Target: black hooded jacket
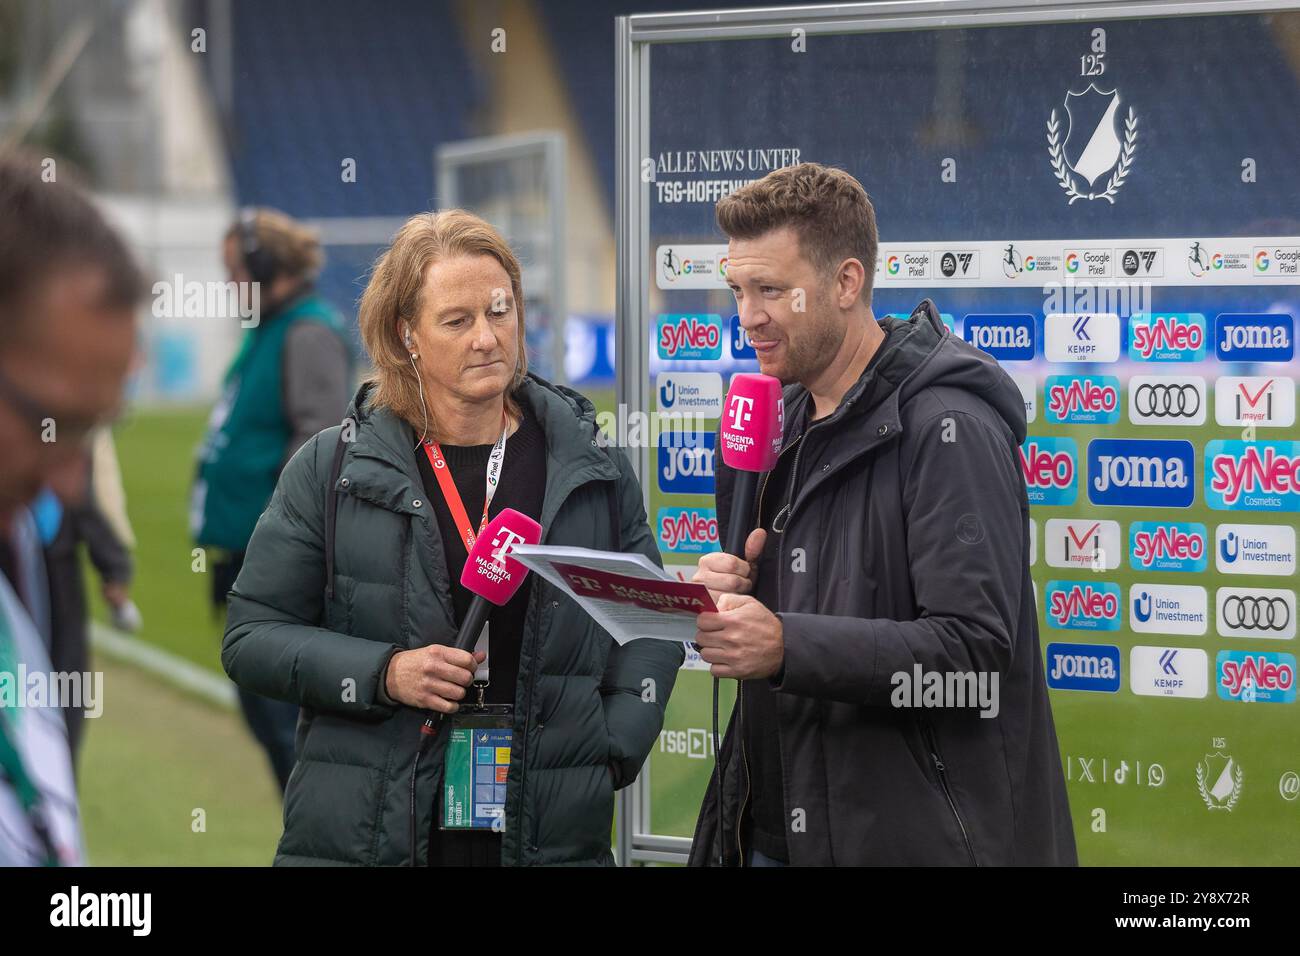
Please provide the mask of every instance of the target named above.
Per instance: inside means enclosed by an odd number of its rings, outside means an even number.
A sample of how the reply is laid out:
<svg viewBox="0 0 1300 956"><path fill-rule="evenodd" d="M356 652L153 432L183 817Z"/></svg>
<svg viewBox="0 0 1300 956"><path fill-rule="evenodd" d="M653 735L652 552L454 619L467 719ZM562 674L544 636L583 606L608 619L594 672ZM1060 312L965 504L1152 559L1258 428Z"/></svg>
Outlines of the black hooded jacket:
<svg viewBox="0 0 1300 956"><path fill-rule="evenodd" d="M1029 511L1017 450L1026 435L1023 400L1014 382L991 357L947 332L931 302L925 299L908 320L885 319L885 349L830 416L812 423L799 446L798 478L779 544L776 593L785 646L784 669L771 680L777 707L788 853L792 865L1074 865L1077 858L1060 757L1040 656L1037 609L1028 565ZM734 712L719 755L724 767L721 821L712 780L706 793L691 852L691 865L736 865L746 857L738 821L751 789ZM989 692L996 674L996 706L919 707L907 683L930 674L969 691L980 678ZM725 539L735 475L718 458L716 466L720 534ZM802 385L785 388L785 422L798 422L810 397Z"/></svg>

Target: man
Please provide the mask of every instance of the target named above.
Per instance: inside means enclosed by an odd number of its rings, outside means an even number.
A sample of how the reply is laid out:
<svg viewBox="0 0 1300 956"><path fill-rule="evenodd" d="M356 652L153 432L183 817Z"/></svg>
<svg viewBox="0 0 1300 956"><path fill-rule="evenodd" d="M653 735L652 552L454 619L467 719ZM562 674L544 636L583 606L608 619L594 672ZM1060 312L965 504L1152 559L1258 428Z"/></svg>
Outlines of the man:
<svg viewBox="0 0 1300 956"><path fill-rule="evenodd" d="M726 773L706 794L690 857L694 865L1075 864L1076 854L1055 733L1039 655L1036 605L1028 569L1028 505L1016 454L1026 427L1018 388L991 358L948 333L928 299L906 320L875 320L870 303L878 243L873 209L860 183L842 171L806 163L774 172L719 202L716 220L730 239L727 277L762 370L784 383L784 448L774 471L762 478L753 514L732 514L733 473L718 461L717 493L720 524L747 522L746 560L719 553L703 556L694 578L720 593L718 613L700 614L696 641L714 676L740 680L737 703L719 758ZM928 709L897 687L931 673L954 686L991 688L992 694Z"/></svg>
<svg viewBox="0 0 1300 956"><path fill-rule="evenodd" d="M240 570L253 528L269 501L282 468L306 440L342 419L350 396L350 355L344 336L342 316L315 291L314 281L324 261L318 238L310 229L276 210L247 210L225 235L223 253L230 281L247 290L255 284L260 310L226 376L225 392L212 413L206 438L199 452L199 471L192 498L191 523L197 544L215 550L211 562L211 598L215 612L224 614L228 594ZM266 753L282 793L292 769L298 709L294 704L265 698L239 688L240 704L250 729Z"/></svg>
<svg viewBox="0 0 1300 956"><path fill-rule="evenodd" d="M121 404L123 384L134 357L134 308L143 286L127 248L81 192L61 182L44 182L42 160L22 153L0 154L0 383L0 445L5 451L0 473L0 536L20 543L22 521L31 521L26 507L47 485L73 489L86 481L85 449L96 427L114 418ZM23 586L40 551L21 544L9 549L10 565L0 577L0 676L21 699L0 709L0 865L76 864L84 858L66 726L57 700L29 707L18 674L50 673L49 656L30 612L39 586Z"/></svg>

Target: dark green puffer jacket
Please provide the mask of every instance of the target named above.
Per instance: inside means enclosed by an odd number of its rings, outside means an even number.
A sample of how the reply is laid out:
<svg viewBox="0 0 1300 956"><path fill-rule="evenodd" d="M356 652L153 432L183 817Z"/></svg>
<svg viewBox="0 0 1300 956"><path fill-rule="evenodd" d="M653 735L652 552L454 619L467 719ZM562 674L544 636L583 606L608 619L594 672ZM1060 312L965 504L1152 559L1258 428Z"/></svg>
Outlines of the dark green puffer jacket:
<svg viewBox="0 0 1300 956"><path fill-rule="evenodd" d="M325 530L329 476L340 427L327 429L305 444L285 468L270 504L258 523L231 596L222 659L229 677L250 691L301 704L296 765L286 791L277 865L406 865L409 852L409 779L425 715L411 708L385 706L377 697L379 679L394 652L455 639L449 581L438 526L417 471L414 430L387 410L370 410L364 386L348 412L357 418L356 438L347 445L339 476L333 595L326 597ZM684 652L680 645L644 639L619 648L578 606L539 576L534 576L522 644L502 858L505 865L613 864L609 843L615 790L632 782L661 729L663 714ZM660 563L637 482L625 452L597 444L593 405L577 393L530 375L514 395L534 410L546 436L547 475L542 516L543 543L640 552ZM447 732L447 723L421 763L417 788L419 859L424 863ZM611 528L610 490L615 493L621 529Z"/></svg>

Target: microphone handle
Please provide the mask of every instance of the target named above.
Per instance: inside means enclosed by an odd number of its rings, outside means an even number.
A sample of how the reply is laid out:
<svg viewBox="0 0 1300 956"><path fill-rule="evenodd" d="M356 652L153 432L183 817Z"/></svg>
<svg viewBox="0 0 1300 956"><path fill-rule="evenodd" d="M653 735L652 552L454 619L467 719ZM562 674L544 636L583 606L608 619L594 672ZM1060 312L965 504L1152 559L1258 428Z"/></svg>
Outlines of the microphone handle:
<svg viewBox="0 0 1300 956"><path fill-rule="evenodd" d="M745 470L737 470L725 551L743 560L745 555L744 548L745 542L752 530L751 523L759 473Z"/></svg>
<svg viewBox="0 0 1300 956"><path fill-rule="evenodd" d="M472 652L490 612L494 605L482 596L476 594L473 599L458 632L454 645L456 649Z"/></svg>

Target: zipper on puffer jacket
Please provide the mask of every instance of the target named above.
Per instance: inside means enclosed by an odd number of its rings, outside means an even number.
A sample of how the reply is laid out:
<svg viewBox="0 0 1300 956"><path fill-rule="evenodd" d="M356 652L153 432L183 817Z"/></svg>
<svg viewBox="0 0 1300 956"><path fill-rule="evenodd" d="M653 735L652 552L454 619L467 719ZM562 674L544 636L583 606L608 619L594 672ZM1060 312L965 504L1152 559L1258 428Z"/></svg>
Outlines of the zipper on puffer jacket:
<svg viewBox="0 0 1300 956"><path fill-rule="evenodd" d="M515 859L516 865L522 865L523 855L526 848L523 830L523 814L527 765L526 759L536 676L540 663L537 656L540 652L541 617L540 585L535 581L533 589L529 596L530 608L537 616L537 627L533 635L534 653L533 665L530 669L526 702L525 721L520 754L520 772L517 805L517 816L519 827L517 850ZM534 846L535 833L527 838L527 848ZM525 622L533 615L526 614Z"/></svg>
<svg viewBox="0 0 1300 956"><path fill-rule="evenodd" d="M935 733L927 720L921 723L941 787L959 829L972 866L979 866L966 828L957 807L949 786L946 773L946 767L939 753Z"/></svg>

